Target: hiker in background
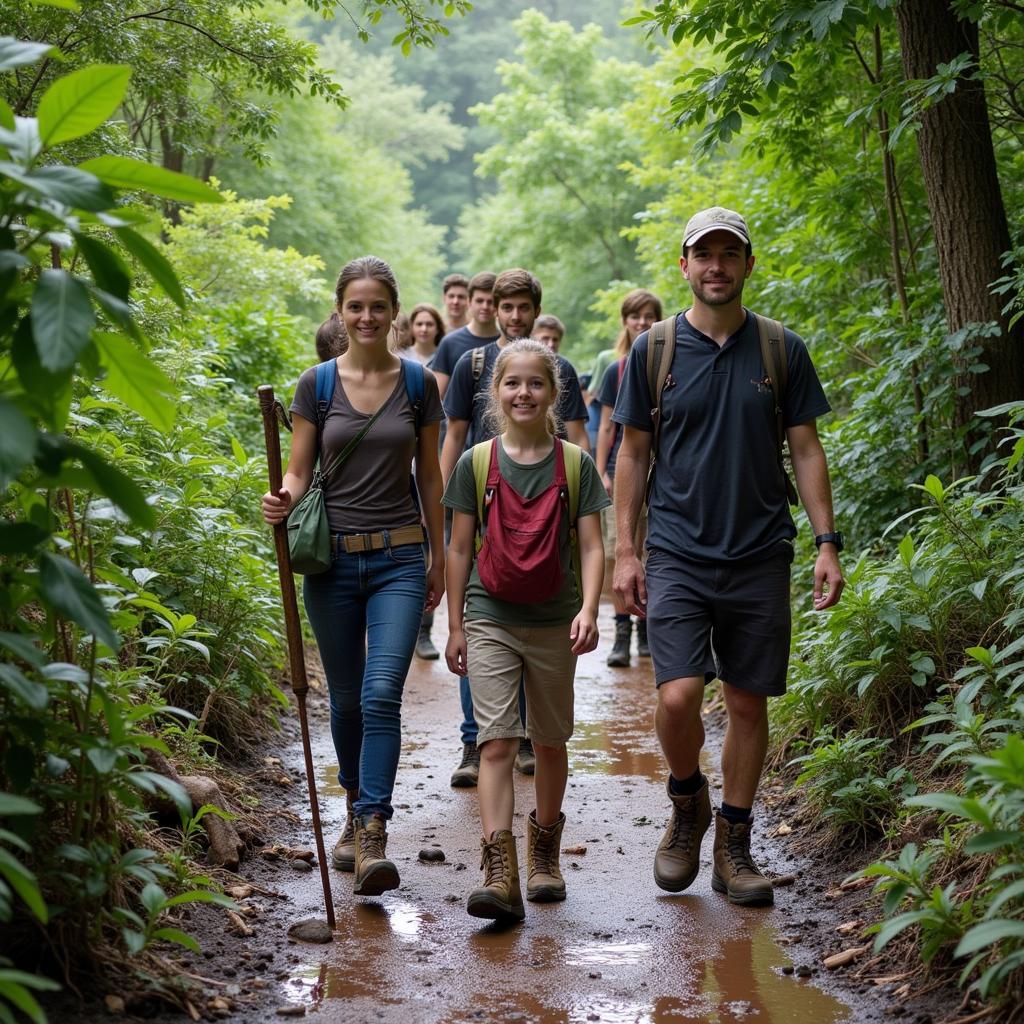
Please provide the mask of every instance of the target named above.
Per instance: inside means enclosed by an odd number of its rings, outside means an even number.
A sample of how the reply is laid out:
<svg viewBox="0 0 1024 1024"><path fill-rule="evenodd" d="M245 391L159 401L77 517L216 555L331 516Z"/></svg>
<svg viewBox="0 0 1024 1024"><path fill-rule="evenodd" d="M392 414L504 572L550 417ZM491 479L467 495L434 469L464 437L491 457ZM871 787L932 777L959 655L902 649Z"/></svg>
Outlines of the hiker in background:
<svg viewBox="0 0 1024 1024"><path fill-rule="evenodd" d="M437 378L441 397L444 398L454 367L463 353L485 345L497 339L498 333L495 323L493 293L495 274L485 271L474 275L468 284L469 306L469 321L466 325L448 333L442 339L431 367Z"/></svg>
<svg viewBox="0 0 1024 1024"><path fill-rule="evenodd" d="M540 902L563 900L567 891L558 865L561 837L566 818L561 809L569 772L565 743L573 733L573 687L577 655L593 650L598 640L596 615L604 575L598 511L609 503L590 455L558 439L555 409L561 385L557 357L537 341L522 340L504 344L488 377L488 415L500 435L461 455L442 499L454 511L448 563L449 631L446 659L451 672L473 678L472 697L481 755L478 790L481 823L483 884L468 896L468 914L488 919L522 919L525 915L520 885L516 839L512 832L514 805L513 766L523 735L531 736L536 758L534 785L536 804L526 821L527 899ZM525 679L527 715L525 732L520 719L519 679ZM501 321L505 273L496 286ZM579 544L579 580L576 575L573 544ZM474 561L475 538L480 532L483 545Z"/></svg>
<svg viewBox="0 0 1024 1024"><path fill-rule="evenodd" d="M401 747L400 713L403 689L424 608L437 606L444 589L444 554L437 444L441 407L435 380L421 365L395 356L387 347L391 326L399 308L398 286L388 264L368 255L352 261L341 270L336 289L338 310L351 340L347 351L336 360L336 370L323 375L326 390L320 391L316 366L300 376L292 406L293 430L290 460L279 492L262 496L262 515L271 524L281 523L310 486L318 459L325 471L324 497L332 538L332 568L304 577L304 601L329 686L331 732L339 765L338 780L347 793L347 820L331 858L337 868L355 872L354 893L369 897L399 887L398 870L386 857L387 823L393 815L392 796ZM418 508L409 476L414 457L416 486L423 506ZM425 560L421 514L427 525L429 564Z"/></svg>
<svg viewBox="0 0 1024 1024"><path fill-rule="evenodd" d="M607 368L593 400L599 410L600 421L598 435L596 463L606 489L611 497L621 428L611 418L627 356L636 339L662 317L662 303L652 292L636 288L624 297L620 309L622 327L613 351L615 359ZM606 663L613 667L627 667L630 663L632 620L620 598L612 592L615 618L615 635L612 649ZM609 509L602 513L602 526L605 543L606 564L614 568L616 538L614 511ZM638 657L650 657L645 619L641 615L636 624ZM635 544L638 551L642 550L647 520L640 516Z"/></svg>
<svg viewBox="0 0 1024 1024"><path fill-rule="evenodd" d="M428 366L436 353L443 333L443 322L439 311L430 303L420 303L414 307L409 315L411 342L410 346L399 353L408 358L413 358L422 364Z"/></svg>
<svg viewBox="0 0 1024 1024"><path fill-rule="evenodd" d="M406 353L413 341L411 331L410 319L405 313L399 313L395 318L392 324L389 340L389 348L397 354Z"/></svg>
<svg viewBox="0 0 1024 1024"><path fill-rule="evenodd" d="M531 336L542 344L549 348L552 352L557 354L564 338L565 328L561 320L552 314L543 314L535 320L533 331Z"/></svg>
<svg viewBox="0 0 1024 1024"><path fill-rule="evenodd" d="M468 443L475 444L494 437L494 427L487 416L493 368L501 350L516 339L530 337L541 308L542 289L538 280L526 270L515 268L498 275L492 286L500 335L497 341L465 353L454 369L444 405L448 422L441 460L443 478L446 482ZM556 409L559 433L585 450L588 446L584 424L586 415L575 371L563 356L554 356L561 384ZM462 759L451 776L451 786L462 787L477 785L479 752L476 746L477 730L470 690L470 676L460 678L460 700L464 717L460 730L463 747ZM523 774L534 774L535 759L529 738L525 736L516 759L516 769Z"/></svg>
<svg viewBox="0 0 1024 1024"><path fill-rule="evenodd" d="M701 711L705 684L718 677L728 718L722 753L722 803L715 818L712 887L737 904L772 904L774 891L750 854L751 814L768 744L767 697L784 693L790 644L790 572L796 528L788 505L796 500L782 461L783 433L818 550L814 568L813 607L822 611L838 602L844 585L838 556L843 537L835 531L828 468L814 420L830 408L801 338L742 307L742 291L755 263L746 222L735 212L715 206L692 216L683 235L680 268L694 296L691 307L638 338L627 360L612 419L624 427L614 476L617 543L614 588L627 611L646 617L657 688L656 731L670 769L667 788L673 815L654 859L655 884L671 893L685 890L699 873L701 841L713 818L708 786L697 761L705 739ZM652 453L655 458L650 494L646 566L639 561L635 539Z"/></svg>
<svg viewBox="0 0 1024 1024"><path fill-rule="evenodd" d="M445 333L449 333L467 325L469 318L468 314L469 296L469 279L461 273L453 273L446 276L442 283L442 294L445 311L445 324L439 336L439 340Z"/></svg>
<svg viewBox="0 0 1024 1024"><path fill-rule="evenodd" d="M315 340L317 355L321 362L336 358L344 353L348 346L348 335L343 322L335 309L328 319L321 324L316 333Z"/></svg>

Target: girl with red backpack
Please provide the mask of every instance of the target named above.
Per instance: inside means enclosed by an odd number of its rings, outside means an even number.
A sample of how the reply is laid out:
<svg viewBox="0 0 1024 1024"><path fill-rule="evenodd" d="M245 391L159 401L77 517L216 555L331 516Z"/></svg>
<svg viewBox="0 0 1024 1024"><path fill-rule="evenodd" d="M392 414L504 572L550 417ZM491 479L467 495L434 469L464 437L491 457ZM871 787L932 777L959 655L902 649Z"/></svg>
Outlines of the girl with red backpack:
<svg viewBox="0 0 1024 1024"><path fill-rule="evenodd" d="M573 687L577 656L595 649L599 637L596 618L605 567L598 513L610 503L590 455L556 437L555 403L560 389L555 354L535 340L518 340L503 347L498 356L491 379L490 412L500 435L463 453L452 474L442 502L454 511L446 574L450 634L445 654L451 672L470 676L481 761L477 790L483 831L482 854L483 884L468 896L468 914L489 919L521 919L525 916L512 825L514 805L513 766L524 730L519 715L519 681L525 679L527 715L526 734L532 739L537 761L534 779L536 807L527 818L527 900L545 902L565 899L565 885L557 862L565 817L561 809L568 773L566 742L573 732Z"/></svg>

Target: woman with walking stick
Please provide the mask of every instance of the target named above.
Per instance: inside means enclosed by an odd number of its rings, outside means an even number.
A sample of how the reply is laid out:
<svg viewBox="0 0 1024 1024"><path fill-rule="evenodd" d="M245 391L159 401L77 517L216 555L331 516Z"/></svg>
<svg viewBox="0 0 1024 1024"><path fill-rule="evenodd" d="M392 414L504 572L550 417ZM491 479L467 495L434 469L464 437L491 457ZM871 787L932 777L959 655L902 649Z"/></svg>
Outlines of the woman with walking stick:
<svg viewBox="0 0 1024 1024"><path fill-rule="evenodd" d="M347 824L331 855L336 868L355 872L354 893L369 897L399 887L398 870L386 857L387 823L393 815L392 796L400 752L400 713L403 689L424 609L436 607L444 591L444 556L437 424L443 417L436 381L430 372L399 358L388 349L389 331L399 309L398 287L389 265L370 255L349 262L340 273L336 289L337 309L349 336L349 348L336 359L336 374L325 417L318 407L316 367L302 373L291 409L294 425L290 460L280 491L263 495L262 511L267 523L280 524L310 487L318 457L327 469L324 497L331 534L332 558L330 569L304 577L304 601L328 681L332 735L339 763L339 781L347 793ZM430 559L425 560L423 520ZM415 458L415 488L409 475ZM410 375L421 374L418 390Z"/></svg>

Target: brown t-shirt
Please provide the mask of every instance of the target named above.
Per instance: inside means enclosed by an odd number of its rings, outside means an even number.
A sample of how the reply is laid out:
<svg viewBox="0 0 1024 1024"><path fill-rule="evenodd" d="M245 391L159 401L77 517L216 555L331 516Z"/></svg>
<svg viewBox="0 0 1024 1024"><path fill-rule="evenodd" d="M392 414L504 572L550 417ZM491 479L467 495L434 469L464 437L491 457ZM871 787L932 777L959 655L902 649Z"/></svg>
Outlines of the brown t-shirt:
<svg viewBox="0 0 1024 1024"><path fill-rule="evenodd" d="M417 523L420 519L410 488L411 465L416 452L415 426L404 378L406 370L404 360L394 390L384 403L383 411L345 461L334 469L325 489L325 501L331 533L359 533L393 529ZM336 379L333 398L327 414L322 443L323 458L326 464L355 437L371 417L354 409L349 401L340 378ZM316 366L301 374L290 411L316 425ZM440 421L443 416L436 379L429 370L425 370L421 427Z"/></svg>

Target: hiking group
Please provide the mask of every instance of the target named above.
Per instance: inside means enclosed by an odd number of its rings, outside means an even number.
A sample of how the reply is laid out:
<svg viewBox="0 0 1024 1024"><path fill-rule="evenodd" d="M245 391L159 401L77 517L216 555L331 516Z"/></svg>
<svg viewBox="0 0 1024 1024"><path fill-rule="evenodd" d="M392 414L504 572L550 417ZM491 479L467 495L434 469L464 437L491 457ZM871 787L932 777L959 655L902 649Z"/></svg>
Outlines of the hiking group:
<svg viewBox="0 0 1024 1024"><path fill-rule="evenodd" d="M798 500L783 463L784 443L818 550L813 576L813 608L822 611L838 602L843 586L826 459L814 423L830 408L802 339L742 305L743 286L755 263L746 222L735 212L715 206L694 215L684 229L679 266L693 296L689 307L667 320L651 291L631 291L622 303L622 334L583 383L558 349L565 326L541 310L542 286L526 269L445 278L446 321L426 302L400 322L398 286L389 266L373 256L352 260L337 278L336 310L316 335L321 364L302 373L295 390L291 454L281 489L261 499L266 521L282 524L306 493L321 487L331 547L329 568L304 575L304 601L328 681L331 729L349 813L332 855L335 867L354 873L354 893L371 897L399 886L398 868L385 855L400 748L402 691L412 657L438 658L430 636L433 610L447 592L449 633L443 656L460 683L462 757L451 785L476 786L482 830L482 883L468 895L467 911L478 918L516 920L525 916L513 822L515 769L534 776L535 806L526 817L526 900L564 900L567 891L559 866L577 658L595 649L606 560L614 559L615 642L608 664L628 665L635 616L639 654L651 656L656 690L654 726L666 759L670 819L653 861L654 881L669 893L685 890L699 874L701 839L714 821L713 888L736 904L770 905L773 891L751 854L751 814L768 744L767 698L784 693L790 642L790 572L797 530L789 507ZM728 719L722 749L722 803L715 812L697 759L704 742L701 707L705 685L718 678Z"/></svg>

